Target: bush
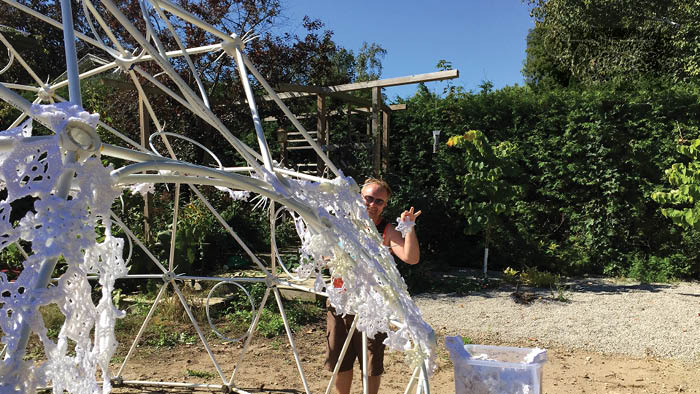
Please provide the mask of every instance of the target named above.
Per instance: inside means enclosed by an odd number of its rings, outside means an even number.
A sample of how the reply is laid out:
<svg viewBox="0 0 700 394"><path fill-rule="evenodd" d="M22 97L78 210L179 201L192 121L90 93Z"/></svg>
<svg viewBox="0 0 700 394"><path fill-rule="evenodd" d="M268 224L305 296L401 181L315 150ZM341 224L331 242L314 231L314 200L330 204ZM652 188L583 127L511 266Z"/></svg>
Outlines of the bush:
<svg viewBox="0 0 700 394"><path fill-rule="evenodd" d="M687 259L682 255L678 254L666 257L650 256L646 259L642 256L636 255L631 258L631 265L627 274L628 277L636 279L643 283L668 282L688 275L689 267L683 262Z"/></svg>

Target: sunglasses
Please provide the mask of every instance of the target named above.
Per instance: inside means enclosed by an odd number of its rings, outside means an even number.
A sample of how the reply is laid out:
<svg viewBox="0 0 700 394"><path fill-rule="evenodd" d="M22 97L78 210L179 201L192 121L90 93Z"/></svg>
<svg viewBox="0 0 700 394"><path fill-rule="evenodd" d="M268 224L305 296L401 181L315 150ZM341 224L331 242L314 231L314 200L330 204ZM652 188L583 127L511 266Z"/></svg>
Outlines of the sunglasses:
<svg viewBox="0 0 700 394"><path fill-rule="evenodd" d="M373 196L366 195L364 196L362 196L368 205L373 203L378 206L383 206L386 202L385 200L372 197Z"/></svg>

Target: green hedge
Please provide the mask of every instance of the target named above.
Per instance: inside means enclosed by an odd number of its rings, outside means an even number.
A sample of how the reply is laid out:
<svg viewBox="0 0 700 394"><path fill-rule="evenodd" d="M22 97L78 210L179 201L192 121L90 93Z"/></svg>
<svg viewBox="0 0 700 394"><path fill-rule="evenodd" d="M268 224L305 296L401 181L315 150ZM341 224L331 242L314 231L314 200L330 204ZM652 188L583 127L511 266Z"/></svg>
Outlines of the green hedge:
<svg viewBox="0 0 700 394"><path fill-rule="evenodd" d="M509 140L520 148L521 183L525 192L492 235L490 262L492 267L532 266L569 274L587 273L644 277L652 270L662 270L661 278L699 276L698 235L677 228L661 215L660 206L649 198L651 193L665 186L664 170L681 159L676 149L678 143L698 137L697 123L700 118L699 90L696 84L673 84L660 81L645 82L631 81L586 87L562 88L540 91L518 86L492 91L488 88L476 93L454 89L443 98L422 89L407 102L409 109L395 114L392 131L391 172L386 176L397 191L392 202L395 210L411 204L424 210L419 227L424 259L475 268L481 265L482 238L465 235L465 220L447 199L450 195L439 191L452 183L459 170L450 164L449 155L454 155L444 143L450 137L475 129L484 132L492 143ZM440 152L432 154L432 132L435 128L442 130Z"/></svg>

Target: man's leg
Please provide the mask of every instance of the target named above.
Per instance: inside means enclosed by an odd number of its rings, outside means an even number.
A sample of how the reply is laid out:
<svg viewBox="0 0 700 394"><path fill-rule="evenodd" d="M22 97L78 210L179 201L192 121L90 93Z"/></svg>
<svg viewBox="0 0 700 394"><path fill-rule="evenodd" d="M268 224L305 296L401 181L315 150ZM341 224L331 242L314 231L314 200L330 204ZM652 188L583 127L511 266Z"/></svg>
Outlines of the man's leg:
<svg viewBox="0 0 700 394"><path fill-rule="evenodd" d="M386 339L387 335L383 333L377 333L374 339L368 339L368 362L369 366L368 387L368 394L377 394L379 390L382 375L384 371L383 362L385 347L382 342Z"/></svg>
<svg viewBox="0 0 700 394"><path fill-rule="evenodd" d="M377 376L369 376L368 379L368 393L371 394L377 394L378 392L381 380L381 375Z"/></svg>
<svg viewBox="0 0 700 394"><path fill-rule="evenodd" d="M351 388L353 376L353 369L346 371L338 372L335 382L335 387L338 394L349 394Z"/></svg>

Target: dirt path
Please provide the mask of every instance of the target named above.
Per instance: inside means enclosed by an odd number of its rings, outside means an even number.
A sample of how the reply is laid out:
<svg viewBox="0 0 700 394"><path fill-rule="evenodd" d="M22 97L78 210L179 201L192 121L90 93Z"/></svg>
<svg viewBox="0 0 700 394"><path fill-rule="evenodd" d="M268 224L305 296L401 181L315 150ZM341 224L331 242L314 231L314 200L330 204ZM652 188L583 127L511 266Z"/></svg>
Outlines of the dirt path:
<svg viewBox="0 0 700 394"><path fill-rule="evenodd" d="M579 393L700 393L700 364L648 357L642 358L599 354L578 350L549 348L543 375L543 392L552 394ZM136 355L126 365L123 376L127 380L139 380L220 384L221 380L202 346L190 345L181 345L173 348L140 347ZM245 363L237 374L236 386L249 392L264 393L301 393L305 392L285 336L271 339L256 338ZM320 324L304 327L295 337L311 393L324 393L331 373L321 370L323 359L324 326ZM401 354L388 352L385 363L386 371L382 384L382 393L403 393L410 376ZM440 347L438 358L438 370L430 381L432 393L454 393L453 368L444 345L444 335L438 332ZM239 349L237 345L215 344L213 351L227 377L231 374ZM487 344L534 347L534 343L499 343L489 337L479 338L471 337L475 342ZM165 392L160 389L115 388L115 393L146 393ZM360 393L360 377L357 371L353 392Z"/></svg>

